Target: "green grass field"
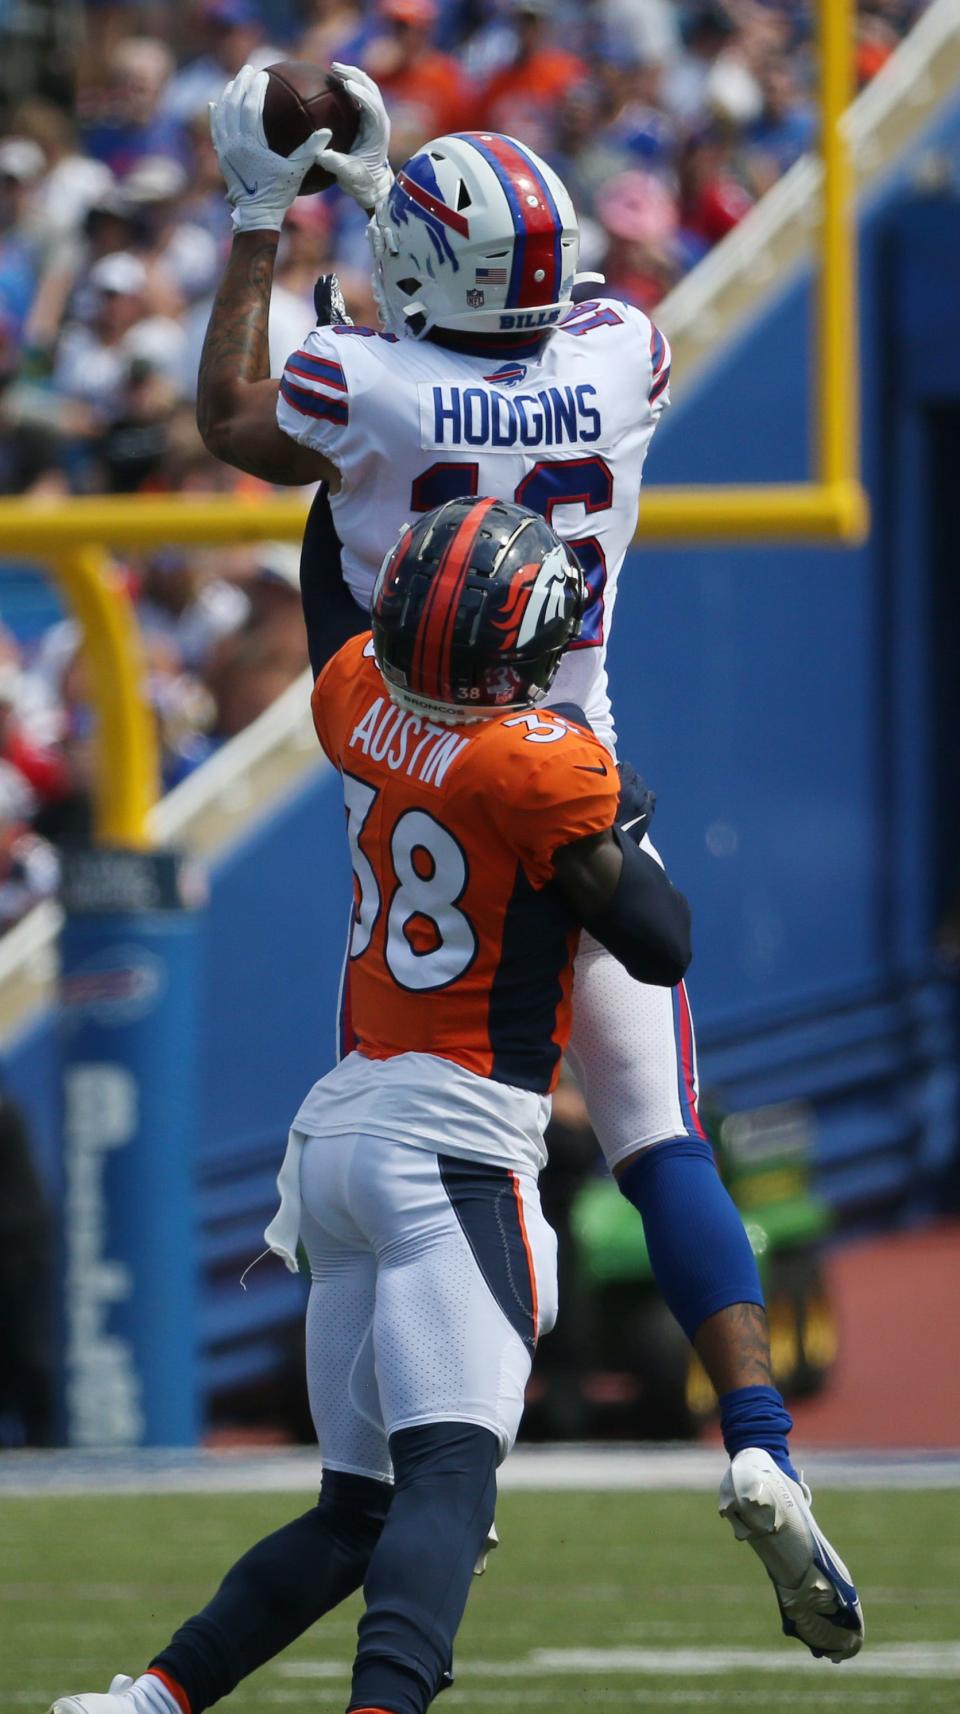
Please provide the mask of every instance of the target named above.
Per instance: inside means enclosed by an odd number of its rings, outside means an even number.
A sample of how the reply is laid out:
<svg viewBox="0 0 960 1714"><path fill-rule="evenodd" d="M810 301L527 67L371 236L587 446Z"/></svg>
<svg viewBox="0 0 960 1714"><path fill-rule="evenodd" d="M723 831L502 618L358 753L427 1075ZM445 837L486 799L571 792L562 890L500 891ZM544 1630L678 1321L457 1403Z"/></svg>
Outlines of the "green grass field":
<svg viewBox="0 0 960 1714"><path fill-rule="evenodd" d="M813 1663L800 1645L780 1639L774 1599L756 1557L733 1540L708 1494L507 1493L497 1514L504 1545L474 1588L458 1644L457 1684L437 1705L448 1714L488 1714L488 1710L709 1709L717 1714L882 1710L895 1714L936 1714L960 1708L960 1492L820 1493L817 1515L859 1579L867 1618L868 1644L856 1664ZM114 1670L137 1672L182 1618L202 1604L229 1562L258 1536L304 1508L301 1496L246 1495L5 1499L0 1508L0 1714L44 1713L55 1692L105 1688ZM344 1708L358 1605L352 1601L246 1683L226 1706L237 1714L314 1714ZM735 1669L704 1650L748 1651Z"/></svg>

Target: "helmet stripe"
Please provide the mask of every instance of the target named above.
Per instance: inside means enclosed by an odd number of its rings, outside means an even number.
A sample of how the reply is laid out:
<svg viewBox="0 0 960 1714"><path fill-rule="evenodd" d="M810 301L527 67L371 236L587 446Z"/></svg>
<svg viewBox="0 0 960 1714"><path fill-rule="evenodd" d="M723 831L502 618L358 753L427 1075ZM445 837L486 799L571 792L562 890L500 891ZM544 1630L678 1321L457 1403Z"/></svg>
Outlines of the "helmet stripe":
<svg viewBox="0 0 960 1714"><path fill-rule="evenodd" d="M421 695L449 701L451 692L450 667L454 629L459 599L469 571L470 556L486 514L497 502L492 498L484 498L472 506L447 544L425 601L415 641L412 659L412 690Z"/></svg>
<svg viewBox="0 0 960 1714"><path fill-rule="evenodd" d="M420 207L465 238L469 238L469 222L463 215L453 210L426 189L418 184L402 169L397 176L397 183L406 195Z"/></svg>
<svg viewBox="0 0 960 1714"><path fill-rule="evenodd" d="M493 169L504 192L510 209L515 233L512 269L506 299L507 308L533 308L558 302L562 275L561 237L563 221L553 195L535 157L514 139L498 134L473 132L457 135L475 148Z"/></svg>

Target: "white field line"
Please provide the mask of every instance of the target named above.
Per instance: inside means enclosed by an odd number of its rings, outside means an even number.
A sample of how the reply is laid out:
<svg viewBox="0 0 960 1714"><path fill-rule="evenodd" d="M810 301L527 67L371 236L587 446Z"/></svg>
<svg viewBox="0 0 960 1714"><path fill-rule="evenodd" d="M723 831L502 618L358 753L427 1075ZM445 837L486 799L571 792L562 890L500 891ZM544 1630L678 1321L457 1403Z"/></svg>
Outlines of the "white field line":
<svg viewBox="0 0 960 1714"><path fill-rule="evenodd" d="M771 1714L771 1693L769 1687L752 1691L744 1689L742 1684L720 1690L707 1690L699 1682L695 1688L667 1689L658 1684L656 1692L656 1711L667 1706L700 1708L720 1705L729 1710L733 1696L738 1708L746 1706L761 1708L765 1714ZM853 1691L847 1690L846 1708L885 1707L903 1708L903 1691L877 1690L858 1685ZM531 1707L548 1706L556 1710L556 1686L548 1682L537 1688L513 1686L510 1691L510 1709L517 1705ZM445 1692L447 1708L458 1705L497 1706L503 1714L504 1700L503 1690L485 1691L471 1689L460 1692L450 1690ZM798 1687L791 1685L791 1707L811 1709L816 1714L821 1714L825 1706L823 1686L810 1687L810 1700ZM268 1700L296 1701L296 1695L277 1690Z"/></svg>
<svg viewBox="0 0 960 1714"><path fill-rule="evenodd" d="M730 1690L710 1690L698 1685L694 1690L657 1688L657 1708L672 1706L698 1708L720 1704L729 1707ZM502 1711L504 1706L504 1690L451 1689L445 1692L444 1707L449 1708L466 1704L473 1706L495 1706ZM556 1686L546 1684L535 1688L511 1688L510 1706L556 1706ZM857 1685L851 1706L857 1708L894 1706L902 1708L902 1693L865 1689ZM262 1686L259 1691L260 1699L268 1705L303 1708L303 1689ZM6 1700L10 1706L31 1710L35 1714L50 1692L48 1684L38 1688L8 1692ZM739 1685L735 1692L738 1706L760 1707L769 1714L770 1689L751 1691ZM822 1688L813 1691L814 1701L807 1704L803 1690L791 1686L792 1706L823 1710Z"/></svg>
<svg viewBox="0 0 960 1714"><path fill-rule="evenodd" d="M659 1684L656 1691L656 1711L665 1706L682 1706L699 1708L720 1704L728 1710L734 1697L738 1708L746 1706L763 1708L765 1714L771 1714L771 1688L748 1690L742 1684L717 1690L706 1689L699 1683L686 1689L667 1689ZM859 1683L853 1690L847 1689L845 1708L888 1707L903 1708L903 1690L868 1689ZM556 1709L556 1686L549 1680L537 1688L513 1686L510 1691L510 1705L547 1706ZM504 1694L502 1689L487 1691L471 1688L460 1691L453 1689L445 1692L447 1708L459 1705L497 1705L503 1714ZM821 1713L825 1706L823 1684L801 1688L792 1684L790 1692L791 1708L808 1708ZM297 1694L278 1690L267 1694L268 1700L295 1701Z"/></svg>
<svg viewBox="0 0 960 1714"><path fill-rule="evenodd" d="M242 1493L257 1492L298 1493L318 1490L321 1473L319 1457L311 1448L252 1453L139 1449L93 1452L9 1452L0 1457L0 1495L6 1498L37 1495ZM513 1453L499 1473L499 1487L506 1492L584 1492L715 1491L726 1463L720 1448L595 1445L522 1448ZM813 1486L854 1490L953 1490L960 1487L960 1453L918 1451L893 1454L872 1452L812 1453L794 1450Z"/></svg>
<svg viewBox="0 0 960 1714"><path fill-rule="evenodd" d="M734 1695L738 1707L759 1708L770 1714L771 1694L769 1687L752 1691L739 1685L721 1690L706 1689L699 1682L695 1688L669 1689L659 1685L656 1692L657 1711L665 1707L692 1707L698 1709L720 1705L729 1710ZM847 1692L846 1708L859 1710L865 1708L903 1708L903 1691L880 1690L859 1685ZM495 1707L504 1714L504 1693L502 1689L486 1691L471 1688L463 1691L451 1689L444 1692L444 1710L467 1705L471 1707ZM508 1707L548 1707L556 1711L556 1687L551 1681L536 1687L511 1686ZM825 1708L823 1686L810 1687L810 1698L797 1686L791 1685L791 1707L801 1709L810 1708L813 1714L819 1714ZM260 1690L260 1696L267 1705L303 1708L303 1690L288 1690L268 1687ZM27 1702L26 1696L19 1696L14 1701Z"/></svg>
<svg viewBox="0 0 960 1714"><path fill-rule="evenodd" d="M470 1660L457 1662L457 1676L463 1688L472 1679L522 1680L558 1676L588 1677L627 1674L634 1676L684 1676L705 1677L746 1672L799 1673L827 1673L830 1685L840 1685L829 1665L798 1649L686 1648L679 1649L630 1647L607 1649L538 1649L515 1661ZM899 1678L953 1678L960 1672L960 1642L892 1644L869 1647L854 1661L842 1664L843 1683L866 1677ZM348 1677L349 1664L329 1661L293 1661L278 1663L274 1670L284 1678L323 1681Z"/></svg>

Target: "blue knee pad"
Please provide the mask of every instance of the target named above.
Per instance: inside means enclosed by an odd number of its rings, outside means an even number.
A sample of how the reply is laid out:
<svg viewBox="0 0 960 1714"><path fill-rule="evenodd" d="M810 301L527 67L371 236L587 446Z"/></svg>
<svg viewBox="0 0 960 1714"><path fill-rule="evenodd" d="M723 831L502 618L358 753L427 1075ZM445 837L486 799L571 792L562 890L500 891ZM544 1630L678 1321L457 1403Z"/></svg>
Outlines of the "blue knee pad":
<svg viewBox="0 0 960 1714"><path fill-rule="evenodd" d="M691 1342L702 1322L721 1309L738 1302L765 1304L757 1267L741 1218L716 1169L712 1151L706 1142L684 1136L644 1149L618 1179L618 1188L641 1214L653 1273L664 1299Z"/></svg>

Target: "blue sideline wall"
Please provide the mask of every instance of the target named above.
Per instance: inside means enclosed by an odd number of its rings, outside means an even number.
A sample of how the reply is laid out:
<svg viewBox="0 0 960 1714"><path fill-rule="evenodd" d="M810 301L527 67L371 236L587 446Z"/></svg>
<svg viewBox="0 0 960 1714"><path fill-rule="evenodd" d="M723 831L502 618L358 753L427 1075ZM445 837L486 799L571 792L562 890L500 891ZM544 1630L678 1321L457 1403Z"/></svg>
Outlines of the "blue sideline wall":
<svg viewBox="0 0 960 1714"><path fill-rule="evenodd" d="M960 106L959 102L867 204L860 225L863 458L874 523L869 540L859 550L778 546L634 551L623 572L610 667L622 749L647 774L660 797L654 835L694 903L697 957L689 982L701 1036L701 1080L737 1107L804 1095L816 1106L822 1186L849 1217L928 1212L954 1191L957 1142L956 993L935 954L938 867L945 861L938 818L947 813L934 765L937 720L958 710L937 680L931 539L934 506L927 435L931 409L960 409ZM654 442L646 475L658 483L801 480L811 469L810 363L812 296L807 275L798 278L684 396L681 388ZM919 157L935 148L952 167L952 187L937 195L919 196L910 179Z"/></svg>
<svg viewBox="0 0 960 1714"><path fill-rule="evenodd" d="M875 527L863 548L636 549L623 568L611 673L622 746L660 795L655 835L695 907L697 955L690 983L700 1033L702 1081L732 1108L803 1097L815 1111L820 1185L848 1223L920 1216L944 1204L957 1140L956 994L934 957L938 836L927 425L931 401L960 407L960 204L947 195L918 202L909 181L917 150L866 207L860 224L864 457ZM232 1384L270 1369L273 1334L300 1306L301 1284L267 1262L241 1295L237 1275L257 1250L287 1123L307 1085L333 1061L333 1023L349 883L336 781L319 770L315 780L215 867L206 937L208 993L200 1170L205 1272L205 1384ZM809 471L810 280L799 276L685 394L681 385L653 445L649 482L801 480ZM56 1194L59 1126L54 1024L47 1018L2 1056L0 1073L32 1114L41 1164ZM960 103L924 140L960 160Z"/></svg>

